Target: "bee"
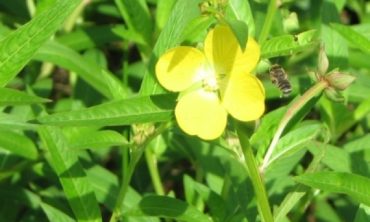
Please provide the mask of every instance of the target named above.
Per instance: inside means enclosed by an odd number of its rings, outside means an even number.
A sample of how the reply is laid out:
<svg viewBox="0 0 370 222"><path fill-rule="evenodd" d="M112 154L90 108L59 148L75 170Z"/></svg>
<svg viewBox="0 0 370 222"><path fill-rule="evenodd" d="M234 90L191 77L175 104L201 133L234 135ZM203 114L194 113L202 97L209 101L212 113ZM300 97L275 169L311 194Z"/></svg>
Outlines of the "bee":
<svg viewBox="0 0 370 222"><path fill-rule="evenodd" d="M270 77L271 80L274 85L279 88L282 93L282 97L286 98L287 96L288 98L292 90L292 87L288 79L288 76L285 71L280 65L276 64L275 64L273 65L272 65L269 71Z"/></svg>

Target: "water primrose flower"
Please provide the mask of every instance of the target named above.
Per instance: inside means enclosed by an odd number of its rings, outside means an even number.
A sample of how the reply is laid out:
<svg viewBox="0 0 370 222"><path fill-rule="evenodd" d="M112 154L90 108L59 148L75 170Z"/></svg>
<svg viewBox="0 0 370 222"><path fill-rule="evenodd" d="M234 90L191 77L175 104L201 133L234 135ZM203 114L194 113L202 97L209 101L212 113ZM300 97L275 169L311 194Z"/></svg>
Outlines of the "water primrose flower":
<svg viewBox="0 0 370 222"><path fill-rule="evenodd" d="M156 76L161 85L170 91L181 92L175 110L176 119L181 129L190 135L196 135L203 139L210 140L219 137L223 132L226 126L228 113L233 117L241 121L249 121L258 119L263 113L265 108L264 102L265 96L263 84L250 72L255 68L260 57L260 50L258 45L253 38L249 38L244 53L241 49L236 38L230 28L224 25L218 25L208 33L204 43L204 50L202 51L194 47L182 46L176 47L168 51L160 57L156 65Z"/></svg>

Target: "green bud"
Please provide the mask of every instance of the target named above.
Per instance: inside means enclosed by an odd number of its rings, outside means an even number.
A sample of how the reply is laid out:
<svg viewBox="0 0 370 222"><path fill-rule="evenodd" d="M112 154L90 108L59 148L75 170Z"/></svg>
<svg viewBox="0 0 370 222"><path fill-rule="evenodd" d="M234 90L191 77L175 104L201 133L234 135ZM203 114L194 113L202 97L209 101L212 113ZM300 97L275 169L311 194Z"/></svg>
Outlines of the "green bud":
<svg viewBox="0 0 370 222"><path fill-rule="evenodd" d="M324 92L327 97L331 100L335 102L343 102L344 100L344 98L338 91L331 87L327 87L329 88L326 88Z"/></svg>
<svg viewBox="0 0 370 222"><path fill-rule="evenodd" d="M337 90L343 90L347 88L356 78L353 76L346 74L341 73L338 71L334 71L331 73L327 74L327 76L325 77L331 87L335 88Z"/></svg>
<svg viewBox="0 0 370 222"><path fill-rule="evenodd" d="M324 75L327 71L329 66L329 61L325 51L324 45L322 44L321 44L319 53L318 62L318 72L320 75Z"/></svg>

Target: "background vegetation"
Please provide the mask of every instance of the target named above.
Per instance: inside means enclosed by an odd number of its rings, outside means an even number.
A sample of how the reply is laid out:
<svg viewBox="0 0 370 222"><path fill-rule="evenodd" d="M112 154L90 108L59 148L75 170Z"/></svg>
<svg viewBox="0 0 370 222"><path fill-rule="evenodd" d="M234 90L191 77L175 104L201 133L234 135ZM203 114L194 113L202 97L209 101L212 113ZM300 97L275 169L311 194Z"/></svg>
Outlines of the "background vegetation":
<svg viewBox="0 0 370 222"><path fill-rule="evenodd" d="M370 97L370 2L363 0L280 0L230 0L220 9L214 1L186 0L11 0L0 0L0 221L188 221L347 221L364 222L370 220L370 145L369 124ZM208 29L217 22L219 11L232 25L237 36L253 35L260 42L262 53L261 62L256 72L266 88L266 112L258 123L231 124L223 137L214 141L205 141L186 135L177 126L172 113L177 95L165 91L156 82L154 68L158 57L170 48L181 44L194 46L203 41ZM341 72L356 77L356 81L340 94L322 88L309 96L310 89L323 79L312 79L308 73L322 68L323 58L319 59L320 44L324 45L329 62L329 71L337 68ZM270 81L267 73L270 64L281 64L287 72L293 88L291 96L282 99L281 92ZM276 137L276 147L260 178L257 169L262 164L273 137Z"/></svg>

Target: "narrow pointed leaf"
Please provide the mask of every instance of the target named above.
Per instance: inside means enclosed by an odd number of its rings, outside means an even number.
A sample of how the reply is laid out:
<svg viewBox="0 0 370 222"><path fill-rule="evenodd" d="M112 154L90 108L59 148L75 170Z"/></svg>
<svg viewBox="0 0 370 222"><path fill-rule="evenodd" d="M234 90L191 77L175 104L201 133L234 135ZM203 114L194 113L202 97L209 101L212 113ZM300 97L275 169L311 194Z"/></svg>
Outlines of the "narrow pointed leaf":
<svg viewBox="0 0 370 222"><path fill-rule="evenodd" d="M145 197L141 200L136 208L129 210L124 215L137 216L154 216L159 217L176 219L178 221L192 222L196 221L200 221L204 222L211 221L207 216L199 211L194 207L180 200L169 197L163 196L159 196L151 195Z"/></svg>
<svg viewBox="0 0 370 222"><path fill-rule="evenodd" d="M248 37L248 28L247 24L242 21L238 20L233 20L229 19L231 20L227 20L227 22L234 34L237 39L238 42L242 51L244 51L247 43Z"/></svg>
<svg viewBox="0 0 370 222"><path fill-rule="evenodd" d="M246 22L248 29L248 34L254 37L255 33L255 25L252 11L250 6L249 1L231 0L228 1L228 6L226 11L226 15L227 17L229 13L232 14L232 18L236 19L237 20Z"/></svg>
<svg viewBox="0 0 370 222"><path fill-rule="evenodd" d="M39 49L33 58L36 60L50 62L74 72L78 75L100 93L108 98L114 98L110 89L110 85L112 84L121 92L125 91L116 78L110 75L106 72L103 72L101 67L94 63L92 63L83 58L81 55L69 48L61 44L54 41L48 41L44 46Z"/></svg>
<svg viewBox="0 0 370 222"><path fill-rule="evenodd" d="M348 195L362 203L370 205L370 180L369 178L349 173L325 172L318 172L320 173L306 174L302 175L294 178L298 182L314 188L330 192L343 193Z"/></svg>
<svg viewBox="0 0 370 222"><path fill-rule="evenodd" d="M64 22L66 18L75 8L80 2L80 0L65 0L61 1L57 1L50 9L43 12L34 17L32 20L23 26L4 37L0 42L0 86L4 86L17 75L20 70L26 65L38 48L42 46L60 26Z"/></svg>
<svg viewBox="0 0 370 222"><path fill-rule="evenodd" d="M78 221L101 221L101 217L99 207L92 187L88 180L86 175L78 159L77 153L69 150L66 140L61 130L55 127L48 127L44 126L39 128L39 134L43 143L46 152L50 155L48 159L49 162L58 176L68 201Z"/></svg>
<svg viewBox="0 0 370 222"><path fill-rule="evenodd" d="M96 131L86 131L80 130L82 131L75 131L69 140L70 148L73 149L92 149L109 148L113 146L123 146L128 145L128 143L127 139L120 134L115 131L110 130ZM88 138L90 139L85 139Z"/></svg>
<svg viewBox="0 0 370 222"><path fill-rule="evenodd" d="M352 28L352 27L333 23L331 26L336 31L349 42L352 46L361 50L367 53L370 53L370 39L369 39L363 35Z"/></svg>
<svg viewBox="0 0 370 222"><path fill-rule="evenodd" d="M25 105L39 103L44 103L50 101L47 99L42 98L35 96L29 95L26 93L18 90L7 88L0 88L0 106L15 105Z"/></svg>
<svg viewBox="0 0 370 222"><path fill-rule="evenodd" d="M41 207L49 220L49 221L58 222L71 222L76 221L69 216L61 210L57 208L46 203L42 202L41 205Z"/></svg>
<svg viewBox="0 0 370 222"><path fill-rule="evenodd" d="M261 58L269 58L281 56L292 55L292 54L306 50L315 46L318 42L316 38L317 33L316 30L308 30L310 31L303 32L297 35L285 35L274 37L264 42L261 47Z"/></svg>
<svg viewBox="0 0 370 222"><path fill-rule="evenodd" d="M33 160L37 159L38 153L36 147L32 141L32 140L25 136L15 132L8 130L0 128L0 148L8 150L10 153L29 159Z"/></svg>
<svg viewBox="0 0 370 222"><path fill-rule="evenodd" d="M35 130L38 126L37 124L29 123L26 122L23 118L16 115L4 113L0 113L0 128L2 128L6 129L10 127L13 129L31 130Z"/></svg>
<svg viewBox="0 0 370 222"><path fill-rule="evenodd" d="M116 101L84 109L74 111L58 113L51 115L38 118L39 121L46 124L69 126L102 126L127 125L136 123L155 122L160 122L170 120L173 115L173 110L175 102L173 95L167 94L162 95L146 96L130 98Z"/></svg>

